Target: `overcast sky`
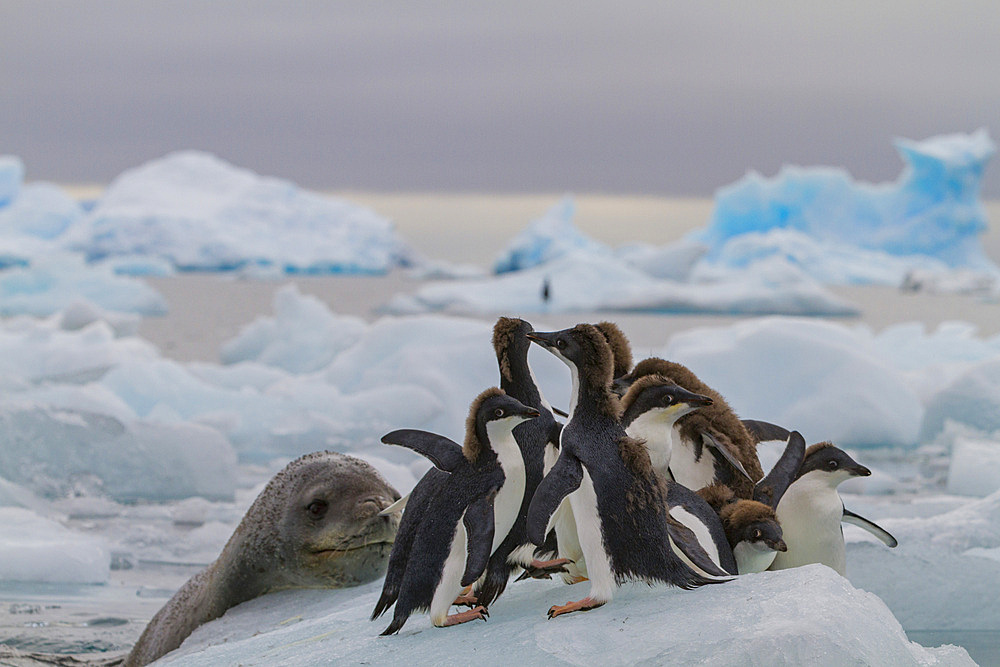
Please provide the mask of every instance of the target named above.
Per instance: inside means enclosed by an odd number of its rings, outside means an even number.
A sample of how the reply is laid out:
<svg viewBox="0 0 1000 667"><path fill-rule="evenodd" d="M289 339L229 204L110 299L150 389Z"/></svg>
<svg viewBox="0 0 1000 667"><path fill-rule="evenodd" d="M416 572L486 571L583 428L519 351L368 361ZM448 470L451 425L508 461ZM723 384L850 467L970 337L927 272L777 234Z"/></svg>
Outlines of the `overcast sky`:
<svg viewBox="0 0 1000 667"><path fill-rule="evenodd" d="M752 168L772 176L782 163L845 166L859 179L894 180L901 166L890 140L986 128L1000 137L1000 2L918 2L914 0L810 2L552 2L520 0L499 3L359 1L191 2L0 0L0 152L22 156L31 180L105 183L127 168L181 148L205 149L241 166L317 188L509 192L603 192L707 196ZM1000 164L987 170L986 195L1000 198Z"/></svg>

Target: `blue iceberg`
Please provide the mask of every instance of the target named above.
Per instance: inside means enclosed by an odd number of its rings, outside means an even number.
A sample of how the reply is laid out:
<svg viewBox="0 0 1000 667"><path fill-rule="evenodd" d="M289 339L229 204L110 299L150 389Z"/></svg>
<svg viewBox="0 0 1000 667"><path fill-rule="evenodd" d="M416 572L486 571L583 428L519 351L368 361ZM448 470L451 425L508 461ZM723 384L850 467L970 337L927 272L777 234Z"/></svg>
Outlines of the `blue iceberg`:
<svg viewBox="0 0 1000 667"><path fill-rule="evenodd" d="M575 211L574 199L568 194L542 217L531 222L496 259L494 265L494 272L499 274L532 268L577 252L593 253L599 255L610 255L610 249L581 233L572 222Z"/></svg>
<svg viewBox="0 0 1000 667"><path fill-rule="evenodd" d="M807 267L809 262L796 262L797 252L785 252L787 237L802 237L826 247L851 247L898 257L931 257L951 268L996 269L984 254L978 238L988 225L979 197L982 174L996 148L985 128L970 134L941 135L924 141L898 140L894 144L907 165L894 183L870 184L855 181L845 170L826 167L808 168L785 166L772 180L752 171L743 179L716 192L716 207L708 227L691 236L710 246L709 262L727 256L723 263L736 267L742 260L726 246L735 239L751 235L760 235L755 247L745 249L743 263L766 253L762 248L769 246L771 254L785 254L791 261ZM786 236L773 235L780 229Z"/></svg>

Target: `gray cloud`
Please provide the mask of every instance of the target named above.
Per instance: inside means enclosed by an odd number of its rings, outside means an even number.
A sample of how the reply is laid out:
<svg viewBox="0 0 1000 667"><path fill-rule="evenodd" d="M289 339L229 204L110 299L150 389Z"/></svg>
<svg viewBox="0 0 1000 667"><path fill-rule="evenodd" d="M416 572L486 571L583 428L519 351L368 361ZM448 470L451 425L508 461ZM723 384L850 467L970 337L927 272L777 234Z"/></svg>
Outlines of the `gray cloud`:
<svg viewBox="0 0 1000 667"><path fill-rule="evenodd" d="M901 165L890 144L893 136L919 137L996 125L1000 108L1000 5L993 2L929 3L724 3L707 8L698 3L454 2L152 2L106 0L96 3L6 0L0 33L0 151L22 156L33 179L102 182L146 160L183 147L212 151L242 166L314 187L396 190L589 191L706 195L752 168L772 175L782 163L842 165L860 179L894 179ZM986 193L1000 197L1000 169L993 165L987 173Z"/></svg>

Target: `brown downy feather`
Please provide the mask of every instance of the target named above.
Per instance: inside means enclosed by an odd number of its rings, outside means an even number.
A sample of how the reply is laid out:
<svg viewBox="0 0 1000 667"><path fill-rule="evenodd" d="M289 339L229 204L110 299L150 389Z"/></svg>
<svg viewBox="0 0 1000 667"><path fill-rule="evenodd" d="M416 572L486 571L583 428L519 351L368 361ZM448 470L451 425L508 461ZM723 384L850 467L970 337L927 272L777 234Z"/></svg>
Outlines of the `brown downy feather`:
<svg viewBox="0 0 1000 667"><path fill-rule="evenodd" d="M649 374L641 377L631 384L629 388L620 400L622 411L624 414L643 391L651 387L672 384L676 384L664 376L657 374Z"/></svg>
<svg viewBox="0 0 1000 667"><path fill-rule="evenodd" d="M588 393L597 399L597 410L617 420L621 418L621 407L619 399L611 390L614 361L611 348L604 336L598 328L589 324L578 324L573 328L574 336L583 349L585 357L579 365L580 382L587 383Z"/></svg>
<svg viewBox="0 0 1000 667"><path fill-rule="evenodd" d="M740 461L753 480L760 480L764 475L757 455L755 442L739 418L721 395L703 382L691 371L681 364L653 357L639 362L630 374L636 378L651 374L658 374L672 381L686 390L712 398L712 404L682 417L678 420L682 436L696 442L700 441L700 433L709 432ZM733 490L738 497L751 498L753 493L753 482L736 473Z"/></svg>
<svg viewBox="0 0 1000 667"><path fill-rule="evenodd" d="M618 440L619 454L625 466L634 476L634 482L626 492L626 502L629 507L638 510L654 506L660 506L665 507L666 487L662 479L653 469L647 448L642 440L624 436Z"/></svg>
<svg viewBox="0 0 1000 667"><path fill-rule="evenodd" d="M492 343L497 356L500 373L505 380L509 382L513 382L512 374L508 352L516 330L524 322L518 318L500 317L494 325Z"/></svg>
<svg viewBox="0 0 1000 667"><path fill-rule="evenodd" d="M828 441L817 443L812 445L807 448L804 455L804 459L810 457L814 453L823 449L830 447L835 447L832 443Z"/></svg>
<svg viewBox="0 0 1000 667"><path fill-rule="evenodd" d="M724 506L719 513L727 538L731 546L735 547L737 542L739 529L753 522L769 520L776 521L776 517L773 508L760 502L744 499L739 499Z"/></svg>
<svg viewBox="0 0 1000 667"><path fill-rule="evenodd" d="M504 395L504 391L496 387L492 387L485 390L475 398L470 407L466 422L466 433L463 448L463 454L468 461L474 462L478 459L483 447L482 442L480 441L476 426L478 412L484 401L493 396Z"/></svg>
<svg viewBox="0 0 1000 667"><path fill-rule="evenodd" d="M727 485L717 483L702 488L696 491L718 514L723 508L736 500L735 496L732 490Z"/></svg>
<svg viewBox="0 0 1000 667"><path fill-rule="evenodd" d="M612 351L614 362L613 378L617 378L628 373L631 369L633 364L633 357L630 344L627 338L620 328L615 323L608 321L601 321L594 326L603 334Z"/></svg>

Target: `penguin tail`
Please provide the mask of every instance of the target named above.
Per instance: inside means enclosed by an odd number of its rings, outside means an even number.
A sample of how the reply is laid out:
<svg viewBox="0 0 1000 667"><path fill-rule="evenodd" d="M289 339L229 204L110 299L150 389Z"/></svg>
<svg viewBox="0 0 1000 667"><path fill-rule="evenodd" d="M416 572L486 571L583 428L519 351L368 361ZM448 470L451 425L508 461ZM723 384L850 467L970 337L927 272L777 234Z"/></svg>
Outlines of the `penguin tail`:
<svg viewBox="0 0 1000 667"><path fill-rule="evenodd" d="M389 625L379 636L387 636L395 634L400 630L407 620L406 616L396 615Z"/></svg>
<svg viewBox="0 0 1000 667"><path fill-rule="evenodd" d="M373 621L385 613L388 608L394 604L396 600L396 596L386 591L383 591L369 619Z"/></svg>

